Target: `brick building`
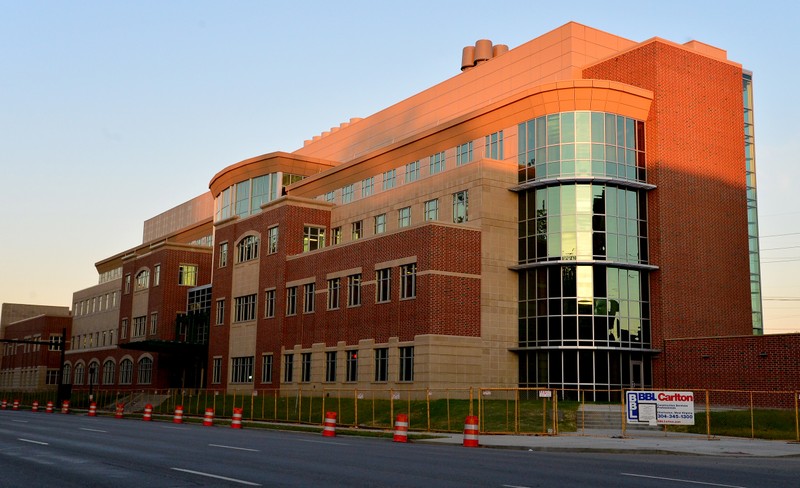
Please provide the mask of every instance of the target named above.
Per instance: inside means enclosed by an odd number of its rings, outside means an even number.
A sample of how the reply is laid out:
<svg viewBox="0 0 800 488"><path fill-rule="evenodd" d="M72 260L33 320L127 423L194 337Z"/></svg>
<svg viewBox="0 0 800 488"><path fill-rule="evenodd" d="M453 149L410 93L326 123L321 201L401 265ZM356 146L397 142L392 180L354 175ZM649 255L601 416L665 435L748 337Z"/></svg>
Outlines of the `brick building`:
<svg viewBox="0 0 800 488"><path fill-rule="evenodd" d="M70 335L71 317L67 314L59 314L57 310L55 314L41 314L14 321L4 326L4 340L21 342L3 343L3 353L0 359L0 390L39 391L57 387L61 362L60 342L64 334Z"/></svg>

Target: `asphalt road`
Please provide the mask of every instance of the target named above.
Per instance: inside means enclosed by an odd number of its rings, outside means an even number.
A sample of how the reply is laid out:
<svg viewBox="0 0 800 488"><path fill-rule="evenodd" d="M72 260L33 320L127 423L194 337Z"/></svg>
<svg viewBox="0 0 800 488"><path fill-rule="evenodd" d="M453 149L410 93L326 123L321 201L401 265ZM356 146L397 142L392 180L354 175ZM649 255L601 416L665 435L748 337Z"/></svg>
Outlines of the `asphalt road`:
<svg viewBox="0 0 800 488"><path fill-rule="evenodd" d="M421 443L399 444L386 439L345 436L327 438L314 434L248 429L236 430L226 426L203 427L198 424L176 424L161 422L14 411L0 411L0 487L133 487L314 486L514 487L800 487L800 458L724 458L682 455L652 455L597 453L555 453L434 445Z"/></svg>

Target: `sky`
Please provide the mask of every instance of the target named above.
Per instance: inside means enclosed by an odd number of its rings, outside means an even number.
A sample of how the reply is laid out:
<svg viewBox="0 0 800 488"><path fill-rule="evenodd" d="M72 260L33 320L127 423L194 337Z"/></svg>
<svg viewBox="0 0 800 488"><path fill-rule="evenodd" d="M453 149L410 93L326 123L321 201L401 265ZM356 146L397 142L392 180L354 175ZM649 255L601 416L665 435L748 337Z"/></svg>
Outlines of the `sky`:
<svg viewBox="0 0 800 488"><path fill-rule="evenodd" d="M26 303L71 306L73 292L95 285L98 279L94 263L142 243L142 222L207 191L210 179L222 168L253 156L276 151L295 151L307 139L354 117L365 117L459 73L462 48L484 38L514 47L573 20L638 42L657 37L680 43L694 39L727 50L729 58L754 72L755 125L765 333L800 332L800 97L792 85L800 79L796 30L800 9L795 2L637 1L416 1L391 2L367 1L313 2L173 0L95 1L0 0L0 257L0 303Z"/></svg>

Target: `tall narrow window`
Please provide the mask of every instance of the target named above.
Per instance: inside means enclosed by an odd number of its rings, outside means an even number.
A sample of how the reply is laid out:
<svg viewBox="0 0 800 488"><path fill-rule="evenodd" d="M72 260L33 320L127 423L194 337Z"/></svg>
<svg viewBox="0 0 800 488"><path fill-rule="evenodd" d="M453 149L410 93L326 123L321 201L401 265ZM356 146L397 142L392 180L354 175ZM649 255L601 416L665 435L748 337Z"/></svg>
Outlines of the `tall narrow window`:
<svg viewBox="0 0 800 488"><path fill-rule="evenodd" d="M224 242L219 245L219 251L218 266L223 267L227 266L228 256L228 243Z"/></svg>
<svg viewBox="0 0 800 488"><path fill-rule="evenodd" d="M347 350L346 369L346 382L357 382L357 366L358 350Z"/></svg>
<svg viewBox="0 0 800 488"><path fill-rule="evenodd" d="M157 312L153 312L152 314L151 312L150 323L150 334L153 335L157 334L158 328L158 314Z"/></svg>
<svg viewBox="0 0 800 488"><path fill-rule="evenodd" d="M342 230L341 226L338 226L332 229L331 241L331 244L334 245L341 244L342 242Z"/></svg>
<svg viewBox="0 0 800 488"><path fill-rule="evenodd" d="M413 345L408 347L399 347L399 374L398 381L409 382L414 380L414 349Z"/></svg>
<svg viewBox="0 0 800 488"><path fill-rule="evenodd" d="M248 216L250 213L250 189L251 181L247 180L236 184L235 188L236 192L235 214L244 217Z"/></svg>
<svg viewBox="0 0 800 488"><path fill-rule="evenodd" d="M340 305L340 278L329 279L327 284L328 294L327 306L328 310L338 309Z"/></svg>
<svg viewBox="0 0 800 488"><path fill-rule="evenodd" d="M361 189L362 198L373 194L374 188L374 177L370 177L362 180Z"/></svg>
<svg viewBox="0 0 800 488"><path fill-rule="evenodd" d="M159 286L160 284L160 270L161 266L159 265L155 265L154 267L153 280L153 286ZM108 308L108 295L106 295L107 299L106 300L106 308Z"/></svg>
<svg viewBox="0 0 800 488"><path fill-rule="evenodd" d="M138 367L137 366L138 372L137 383L141 385L151 384L152 380L152 374L153 360L148 357L144 357L139 360Z"/></svg>
<svg viewBox="0 0 800 488"><path fill-rule="evenodd" d="M121 320L121 324L119 338L127 338L128 336L128 319L126 318Z"/></svg>
<svg viewBox="0 0 800 488"><path fill-rule="evenodd" d="M420 162L415 160L414 162L407 164L405 168L405 183L409 183L415 181L419 179L420 171Z"/></svg>
<svg viewBox="0 0 800 488"><path fill-rule="evenodd" d="M456 151L456 166L460 166L468 163L473 160L473 144L471 140L470 142L457 146Z"/></svg>
<svg viewBox="0 0 800 488"><path fill-rule="evenodd" d="M453 223L462 223L468 221L468 192L465 190L453 194Z"/></svg>
<svg viewBox="0 0 800 488"><path fill-rule="evenodd" d="M386 382L388 379L388 348L377 348L374 350L375 356L375 371L374 380L377 382Z"/></svg>
<svg viewBox="0 0 800 488"><path fill-rule="evenodd" d="M405 299L416 298L416 270L417 268L416 263L410 263L400 267L400 298Z"/></svg>
<svg viewBox="0 0 800 488"><path fill-rule="evenodd" d="M393 169L383 173L382 190L387 190L391 189L395 187L396 174L396 170Z"/></svg>
<svg viewBox="0 0 800 488"><path fill-rule="evenodd" d="M374 221L374 234L381 234L385 232L386 228L386 213L375 216Z"/></svg>
<svg viewBox="0 0 800 488"><path fill-rule="evenodd" d="M216 301L216 325L224 325L225 309L225 299L220 299Z"/></svg>
<svg viewBox="0 0 800 488"><path fill-rule="evenodd" d="M212 360L212 384L220 384L222 375L222 357L214 357Z"/></svg>
<svg viewBox="0 0 800 488"><path fill-rule="evenodd" d="M133 363L132 359L126 359L121 360L119 371L119 384L127 385L132 383Z"/></svg>
<svg viewBox="0 0 800 488"><path fill-rule="evenodd" d="M287 290L286 315L296 315L297 311L297 287L295 286L293 287L288 287Z"/></svg>
<svg viewBox="0 0 800 488"><path fill-rule="evenodd" d="M326 382L336 382L337 351L327 351L326 354L326 373L325 378Z"/></svg>
<svg viewBox="0 0 800 488"><path fill-rule="evenodd" d="M398 225L400 228L407 227L411 225L411 207L405 207L398 210Z"/></svg>
<svg viewBox="0 0 800 488"><path fill-rule="evenodd" d="M315 283L304 284L304 294L303 313L313 313L315 310Z"/></svg>
<svg viewBox="0 0 800 488"><path fill-rule="evenodd" d="M124 293L126 294L130 293L131 283L131 275L126 273L125 278L124 289ZM83 313L83 304L81 310L81 316Z"/></svg>
<svg viewBox="0 0 800 488"><path fill-rule="evenodd" d="M265 318L271 318L275 317L275 306L276 290L272 289L266 291L265 296Z"/></svg>
<svg viewBox="0 0 800 488"><path fill-rule="evenodd" d="M357 240L363 237L362 221L357 221L352 223L352 240Z"/></svg>
<svg viewBox="0 0 800 488"><path fill-rule="evenodd" d="M361 303L361 284L362 278L361 274L357 274L348 276L348 307L359 306Z"/></svg>
<svg viewBox="0 0 800 488"><path fill-rule="evenodd" d="M284 370L283 368L284 376L284 382L289 383L293 382L294 360L294 354L284 354Z"/></svg>
<svg viewBox="0 0 800 488"><path fill-rule="evenodd" d="M262 366L261 383L272 383L273 361L273 354L262 354Z"/></svg>
<svg viewBox="0 0 800 488"><path fill-rule="evenodd" d="M268 229L268 254L272 254L276 253L278 248L279 228L277 225Z"/></svg>
<svg viewBox="0 0 800 488"><path fill-rule="evenodd" d="M376 302L386 302L390 301L391 293L391 268L384 268L376 271Z"/></svg>
<svg viewBox="0 0 800 488"><path fill-rule="evenodd" d="M304 226L303 251L306 252L313 251L315 250L325 248L325 228L310 226Z"/></svg>
<svg viewBox="0 0 800 488"><path fill-rule="evenodd" d="M434 221L438 220L439 204L438 199L434 199L425 202L424 207L424 217L426 221Z"/></svg>
<svg viewBox="0 0 800 488"><path fill-rule="evenodd" d="M485 137L485 158L500 160L504 159L503 140L503 130L492 134Z"/></svg>
<svg viewBox="0 0 800 488"><path fill-rule="evenodd" d="M309 352L301 354L301 382L307 383L311 381L311 366L312 354Z"/></svg>
<svg viewBox="0 0 800 488"><path fill-rule="evenodd" d="M345 186L342 188L342 203L344 204L352 202L353 198L354 190L354 184L350 184Z"/></svg>
<svg viewBox="0 0 800 488"><path fill-rule="evenodd" d="M445 152L441 152L430 156L429 161L429 173L432 175L439 173L445 169Z"/></svg>

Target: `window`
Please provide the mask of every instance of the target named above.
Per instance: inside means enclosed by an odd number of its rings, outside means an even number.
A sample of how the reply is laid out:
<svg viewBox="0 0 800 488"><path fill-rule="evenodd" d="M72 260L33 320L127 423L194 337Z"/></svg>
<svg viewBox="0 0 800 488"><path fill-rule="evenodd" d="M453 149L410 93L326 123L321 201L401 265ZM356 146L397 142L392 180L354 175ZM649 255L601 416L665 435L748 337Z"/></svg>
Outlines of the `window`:
<svg viewBox="0 0 800 488"><path fill-rule="evenodd" d="M136 275L135 286L135 290L140 290L148 288L149 284L149 270L143 270ZM93 298L92 305L92 312L94 312L95 306L95 301Z"/></svg>
<svg viewBox="0 0 800 488"><path fill-rule="evenodd" d="M252 215L261 211L261 205L274 199L276 197L270 195L271 188L277 190L277 173L263 175L252 179L252 186L250 208Z"/></svg>
<svg viewBox="0 0 800 488"><path fill-rule="evenodd" d="M66 384L71 384L71 365L69 364L65 364L63 368L63 383Z"/></svg>
<svg viewBox="0 0 800 488"><path fill-rule="evenodd" d="M236 199L234 213L242 217L245 217L249 215L250 205L250 188L251 182L250 179L237 183L235 187L235 193Z"/></svg>
<svg viewBox="0 0 800 488"><path fill-rule="evenodd" d="M357 274L348 276L348 307L359 306L361 303L361 284L362 278L361 274Z"/></svg>
<svg viewBox="0 0 800 488"><path fill-rule="evenodd" d="M122 338L127 338L128 324L128 319L122 319L121 322L121 328L119 337Z"/></svg>
<svg viewBox="0 0 800 488"><path fill-rule="evenodd" d="M312 354L309 352L305 353L302 353L301 361L301 381L306 383L311 381L311 364Z"/></svg>
<svg viewBox="0 0 800 488"><path fill-rule="evenodd" d="M262 362L261 383L272 383L273 361L273 354L262 354Z"/></svg>
<svg viewBox="0 0 800 488"><path fill-rule="evenodd" d="M234 302L235 311L234 322L254 321L256 317L256 294L243 296L234 298L235 304Z"/></svg>
<svg viewBox="0 0 800 488"><path fill-rule="evenodd" d="M330 351L326 353L326 369L325 382L336 382L336 369L337 351Z"/></svg>
<svg viewBox="0 0 800 488"><path fill-rule="evenodd" d="M346 382L353 382L357 381L357 350L347 350L346 369Z"/></svg>
<svg viewBox="0 0 800 488"><path fill-rule="evenodd" d="M335 193L334 191L330 191L325 194L325 201L329 203L333 203L335 200Z"/></svg>
<svg viewBox="0 0 800 488"><path fill-rule="evenodd" d="M388 378L388 348L378 348L374 350L375 354L375 382L386 382Z"/></svg>
<svg viewBox="0 0 800 488"><path fill-rule="evenodd" d="M151 313L150 320L150 334L153 335L157 334L158 326L158 312L153 312L155 313Z"/></svg>
<svg viewBox="0 0 800 488"><path fill-rule="evenodd" d="M131 384L132 380L133 363L131 359L125 359L121 361L119 371L119 384L124 385Z"/></svg>
<svg viewBox="0 0 800 488"><path fill-rule="evenodd" d="M222 357L214 357L212 360L212 384L220 384L221 382L222 373L221 369L222 363Z"/></svg>
<svg viewBox="0 0 800 488"><path fill-rule="evenodd" d="M152 380L152 374L153 360L148 357L144 357L139 360L138 367L138 373L137 384L151 384Z"/></svg>
<svg viewBox="0 0 800 488"><path fill-rule="evenodd" d="M313 313L315 310L315 283L304 284L304 294L303 313Z"/></svg>
<svg viewBox="0 0 800 488"><path fill-rule="evenodd" d="M362 222L363 221L357 221L352 223L352 240L357 240L363 237Z"/></svg>
<svg viewBox="0 0 800 488"><path fill-rule="evenodd" d="M48 347L48 351L60 351L61 349L62 335L50 334L48 341L49 342Z"/></svg>
<svg viewBox="0 0 800 488"><path fill-rule="evenodd" d="M294 354L284 354L284 382L289 383L293 382L294 358Z"/></svg>
<svg viewBox="0 0 800 488"><path fill-rule="evenodd" d="M328 290L327 307L328 310L338 309L340 305L340 278L336 278L328 280L327 287Z"/></svg>
<svg viewBox="0 0 800 488"><path fill-rule="evenodd" d="M325 230L324 228L309 226L304 226L303 251L306 252L313 251L315 250L325 248Z"/></svg>
<svg viewBox="0 0 800 488"><path fill-rule="evenodd" d="M470 142L460 145L456 147L456 166L460 166L468 163L473 160L473 143L471 140Z"/></svg>
<svg viewBox="0 0 800 488"><path fill-rule="evenodd" d="M439 211L438 199L433 199L435 200L430 200L425 202L424 207L424 217L426 221L434 221L438 220L438 209Z"/></svg>
<svg viewBox="0 0 800 488"><path fill-rule="evenodd" d="M414 365L414 346L399 347L399 381L408 382L413 381L414 377L413 371Z"/></svg>
<svg viewBox="0 0 800 488"><path fill-rule="evenodd" d="M279 227L275 226L268 229L268 254L273 254L277 252L278 246L278 228Z"/></svg>
<svg viewBox="0 0 800 488"><path fill-rule="evenodd" d="M90 363L87 370L88 374L88 385L98 385L98 380L99 368L100 366L98 362L94 361L94 362Z"/></svg>
<svg viewBox="0 0 800 488"><path fill-rule="evenodd" d="M485 157L487 158L500 160L504 159L503 140L503 131L499 131L485 137Z"/></svg>
<svg viewBox="0 0 800 488"><path fill-rule="evenodd" d="M384 268L376 271L376 302L386 302L390 301L391 295L390 285L391 283L391 268Z"/></svg>
<svg viewBox="0 0 800 488"><path fill-rule="evenodd" d="M343 204L352 202L353 198L354 190L354 186L353 184L349 184L342 188L342 202Z"/></svg>
<svg viewBox="0 0 800 488"><path fill-rule="evenodd" d="M386 214L381 214L374 217L374 234L381 234L385 232L386 228Z"/></svg>
<svg viewBox="0 0 800 488"><path fill-rule="evenodd" d="M160 270L161 266L159 265L155 265L154 267L153 286L159 286L160 284ZM108 310L108 295L106 295L106 307Z"/></svg>
<svg viewBox="0 0 800 488"><path fill-rule="evenodd" d="M417 266L415 262L410 264L407 264L400 267L400 299L406 299L415 298L416 294L416 272Z"/></svg>
<svg viewBox="0 0 800 488"><path fill-rule="evenodd" d="M216 325L224 325L225 309L225 299L220 299L216 301Z"/></svg>
<svg viewBox="0 0 800 488"><path fill-rule="evenodd" d="M147 319L145 315L140 317L135 317L133 320L133 324L132 337L136 338L145 336L146 332L146 325Z"/></svg>
<svg viewBox="0 0 800 488"><path fill-rule="evenodd" d="M56 369L49 369L46 373L46 379L45 384L48 385L57 385L58 383L58 372L60 372Z"/></svg>
<svg viewBox="0 0 800 488"><path fill-rule="evenodd" d="M219 256L218 263L219 267L226 267L228 258L228 244L229 243L225 242L220 244L219 249Z"/></svg>
<svg viewBox="0 0 800 488"><path fill-rule="evenodd" d="M178 284L185 286L196 286L197 282L197 275L198 267L195 265L191 265L181 264L179 268Z"/></svg>
<svg viewBox="0 0 800 488"><path fill-rule="evenodd" d="M362 180L361 188L362 198L373 194L374 186L374 177L370 177Z"/></svg>
<svg viewBox="0 0 800 488"><path fill-rule="evenodd" d="M429 173L432 175L439 173L445 169L445 152L441 152L434 155L430 156L429 161Z"/></svg>
<svg viewBox="0 0 800 488"><path fill-rule="evenodd" d="M114 383L116 370L114 361L109 359L103 365L103 372L102 381L103 385L113 385Z"/></svg>
<svg viewBox="0 0 800 488"><path fill-rule="evenodd" d="M405 207L398 210L398 226L401 228L405 227L410 226L411 222L411 207Z"/></svg>
<svg viewBox="0 0 800 488"><path fill-rule="evenodd" d="M267 290L265 294L265 318L271 318L275 317L275 309L276 293L275 288L271 290Z"/></svg>
<svg viewBox="0 0 800 488"><path fill-rule="evenodd" d="M75 366L74 377L74 385L83 385L84 381L84 375L85 369L84 364L80 363Z"/></svg>
<svg viewBox="0 0 800 488"><path fill-rule="evenodd" d="M332 229L331 242L332 246L333 245L341 244L342 240L342 228L339 226Z"/></svg>
<svg viewBox="0 0 800 488"><path fill-rule="evenodd" d="M237 245L237 262L244 262L258 258L258 254L259 240L257 236L249 235L243 238Z"/></svg>
<svg viewBox="0 0 800 488"><path fill-rule="evenodd" d="M415 181L419 179L420 169L420 161L414 161L414 162L407 164L405 168L405 183L409 183Z"/></svg>
<svg viewBox="0 0 800 488"><path fill-rule="evenodd" d="M382 190L387 190L391 189L395 187L396 174L396 170L393 169L383 173L382 186Z"/></svg>
<svg viewBox="0 0 800 488"><path fill-rule="evenodd" d="M126 273L125 277L124 292L126 294L130 293L131 283L131 275ZM81 316L83 313L83 304L81 310Z"/></svg>
<svg viewBox="0 0 800 488"><path fill-rule="evenodd" d="M462 223L468 221L468 192L465 190L453 194L453 223Z"/></svg>
<svg viewBox="0 0 800 488"><path fill-rule="evenodd" d="M286 315L296 315L297 311L297 286L293 287L288 287L287 290Z"/></svg>
<svg viewBox="0 0 800 488"><path fill-rule="evenodd" d="M231 383L252 383L253 379L254 356L248 356L246 357L236 357L232 358Z"/></svg>

